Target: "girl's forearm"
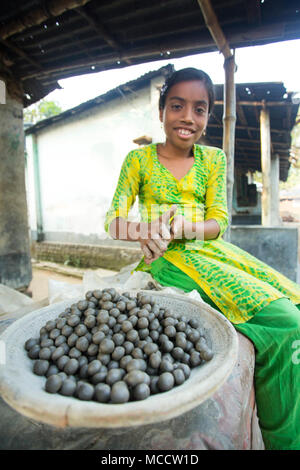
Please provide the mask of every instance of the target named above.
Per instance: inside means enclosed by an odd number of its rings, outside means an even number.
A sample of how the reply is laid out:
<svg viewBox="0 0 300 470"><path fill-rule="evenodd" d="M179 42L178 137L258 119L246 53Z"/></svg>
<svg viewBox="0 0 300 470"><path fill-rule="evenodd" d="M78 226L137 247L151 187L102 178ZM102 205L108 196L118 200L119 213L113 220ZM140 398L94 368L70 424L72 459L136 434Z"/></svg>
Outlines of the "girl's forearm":
<svg viewBox="0 0 300 470"><path fill-rule="evenodd" d="M220 232L220 227L218 223L215 219L209 219L203 222L193 222L192 225L192 230L191 234L193 239L208 240L216 239Z"/></svg>
<svg viewBox="0 0 300 470"><path fill-rule="evenodd" d="M109 227L109 232L112 238L117 240L121 240L137 242L140 238L140 222L130 222L121 217L116 217L111 223Z"/></svg>

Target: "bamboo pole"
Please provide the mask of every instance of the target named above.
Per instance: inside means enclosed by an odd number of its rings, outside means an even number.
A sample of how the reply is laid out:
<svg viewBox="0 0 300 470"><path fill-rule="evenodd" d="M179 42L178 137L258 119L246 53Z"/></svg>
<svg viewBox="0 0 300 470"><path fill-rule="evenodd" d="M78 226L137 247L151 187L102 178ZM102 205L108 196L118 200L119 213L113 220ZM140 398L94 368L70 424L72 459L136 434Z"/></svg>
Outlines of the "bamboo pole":
<svg viewBox="0 0 300 470"><path fill-rule="evenodd" d="M282 221L281 220L279 207L280 201L279 187L280 171L280 156L277 152L271 155L271 195L270 200L271 198L270 217L272 226L280 226Z"/></svg>
<svg viewBox="0 0 300 470"><path fill-rule="evenodd" d="M261 140L261 157L262 179L262 226L271 226L271 144L270 123L270 119L269 110L264 106L260 112Z"/></svg>
<svg viewBox="0 0 300 470"><path fill-rule="evenodd" d="M225 73L224 94L223 125L223 142L222 146L227 158L227 196L228 218L228 225L229 229L225 232L224 236L225 240L230 241L230 230L232 219L232 201L233 195L234 173L234 162L235 140L236 107L236 93L234 79L235 65L234 56L225 59L224 66Z"/></svg>
<svg viewBox="0 0 300 470"><path fill-rule="evenodd" d="M207 26L219 50L224 56L225 60L224 65L225 76L224 91L223 132L223 149L226 155L227 161L227 196L228 218L229 219L228 228L224 235L225 240L230 241L230 229L232 217L232 201L234 177L234 149L235 133L236 111L236 99L234 78L235 66L234 56L231 51L230 47L221 28L217 17L212 7L210 0L197 0L200 7Z"/></svg>

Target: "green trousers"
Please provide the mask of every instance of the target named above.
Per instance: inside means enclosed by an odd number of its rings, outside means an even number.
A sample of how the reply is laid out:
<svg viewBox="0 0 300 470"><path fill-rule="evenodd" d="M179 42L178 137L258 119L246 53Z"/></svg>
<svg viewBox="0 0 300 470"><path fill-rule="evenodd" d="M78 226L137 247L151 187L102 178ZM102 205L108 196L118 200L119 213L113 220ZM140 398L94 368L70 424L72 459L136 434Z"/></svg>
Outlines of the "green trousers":
<svg viewBox="0 0 300 470"><path fill-rule="evenodd" d="M245 323L233 325L236 329L250 339L254 343L256 354L254 379L257 409L260 427L266 449L281 450L300 450L300 304L296 306L287 298L280 298L261 310L250 320ZM221 311L205 293L196 282L164 258L160 258L151 264L151 276L162 285L178 287L187 293L195 289L199 292L203 300L217 310Z"/></svg>

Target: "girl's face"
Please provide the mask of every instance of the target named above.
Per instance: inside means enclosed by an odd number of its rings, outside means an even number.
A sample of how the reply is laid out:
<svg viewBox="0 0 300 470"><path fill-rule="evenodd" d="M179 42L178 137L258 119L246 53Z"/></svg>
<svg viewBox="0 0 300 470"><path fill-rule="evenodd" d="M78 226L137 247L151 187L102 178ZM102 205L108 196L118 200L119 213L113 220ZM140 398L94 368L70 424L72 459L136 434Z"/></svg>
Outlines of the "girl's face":
<svg viewBox="0 0 300 470"><path fill-rule="evenodd" d="M164 109L160 110L160 119L164 126L167 142L179 149L186 150L190 149L194 143L198 141L207 125L208 119L209 100L207 91L203 81L197 80L191 80L177 83L170 88L167 95Z"/></svg>

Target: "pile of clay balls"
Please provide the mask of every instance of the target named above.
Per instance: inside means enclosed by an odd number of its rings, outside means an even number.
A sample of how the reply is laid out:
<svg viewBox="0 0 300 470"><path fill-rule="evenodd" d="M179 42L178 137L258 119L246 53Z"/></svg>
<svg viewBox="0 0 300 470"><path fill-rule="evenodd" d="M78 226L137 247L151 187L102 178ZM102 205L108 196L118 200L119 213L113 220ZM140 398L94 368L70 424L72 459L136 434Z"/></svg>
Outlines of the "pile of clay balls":
<svg viewBox="0 0 300 470"><path fill-rule="evenodd" d="M188 319L181 315L172 314L169 308L160 308L150 294L138 292L136 296L125 293L119 294L113 287L86 292L85 299L70 306L55 319L47 321L40 331L39 338L31 338L26 341L25 348L29 357L34 360L33 371L37 375L46 377L45 390L50 393L55 393L84 400L90 400L110 404L119 404L137 400L143 400L153 394L165 392L183 383L189 378L192 369L212 359L214 353L208 346L203 329L197 319Z"/></svg>

